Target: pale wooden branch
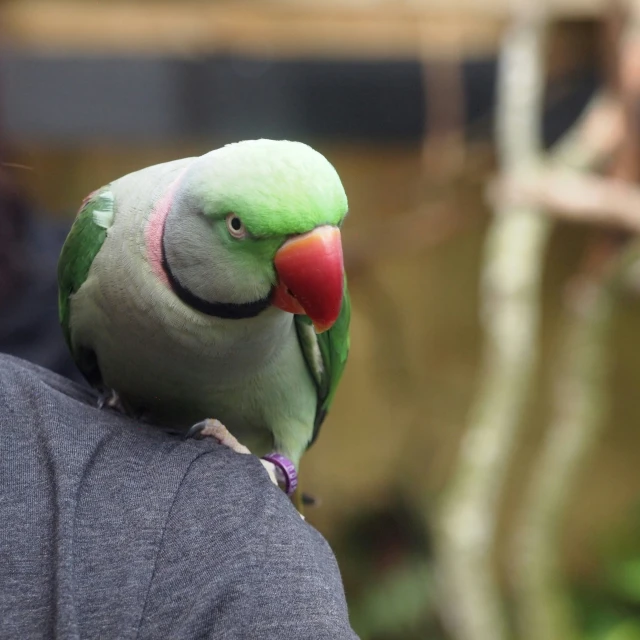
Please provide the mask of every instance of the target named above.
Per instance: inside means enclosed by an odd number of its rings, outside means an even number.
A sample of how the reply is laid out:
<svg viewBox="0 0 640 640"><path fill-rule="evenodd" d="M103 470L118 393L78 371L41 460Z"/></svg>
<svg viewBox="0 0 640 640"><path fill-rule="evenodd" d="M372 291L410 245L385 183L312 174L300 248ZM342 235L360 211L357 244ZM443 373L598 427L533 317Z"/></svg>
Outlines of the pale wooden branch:
<svg viewBox="0 0 640 640"><path fill-rule="evenodd" d="M519 627L523 640L578 640L581 635L573 614L560 560L560 539L564 515L585 463L597 440L607 406L606 382L608 349L607 340L616 286L631 265L636 264L640 256L640 246L636 241L620 255L617 240L603 233L601 239L590 245L587 263L573 284L566 314L564 338L560 346L552 422L532 471L516 528L514 556L514 581ZM571 176L560 191L560 176L555 176L556 184L551 186L555 196L549 204L583 220L617 224L637 233L640 229L636 221L640 205L637 189L621 180L637 180L639 170L636 115L640 88L640 70L638 66L639 39L637 33L640 3L637 2L619 54L612 56L612 66L622 112L621 129L625 134L611 165L612 179ZM613 49L619 48L620 15L612 13L610 25Z"/></svg>
<svg viewBox="0 0 640 640"><path fill-rule="evenodd" d="M460 456L438 514L437 539L442 615L451 632L460 640L501 640L508 635L491 558L499 507L528 389L535 367L540 279L546 243L551 225L538 208L529 205L514 208L496 207L496 215L487 239L483 287L483 321L486 337L482 382L471 411L469 428L463 440ZM506 35L501 62L498 122L502 164L509 176L524 176L536 171L543 160L539 144L539 121L542 84L541 54L543 24L534 17L514 25ZM585 169L601 164L621 142L623 129L620 105L610 96L602 94L596 96L581 118L554 148L550 157L552 165Z"/></svg>
<svg viewBox="0 0 640 640"><path fill-rule="evenodd" d="M580 120L554 148L547 163L533 168L529 173L501 175L489 184L487 191L488 200L495 206L507 210L531 207L564 219L621 227L633 232L640 231L640 189L626 182L583 172L585 168L597 168L605 159L610 158L620 146L625 134L623 111L619 99L604 93L596 96Z"/></svg>
<svg viewBox="0 0 640 640"><path fill-rule="evenodd" d="M519 615L520 636L525 640L578 640L579 636L574 626L566 593L558 550L561 518L573 489L578 469L600 428L605 404L602 389L607 349L605 335L609 322L611 302L608 287L594 279L585 277L574 284L573 305L567 311L568 318L558 357L557 387L555 401L555 415L544 443L542 452L534 465L528 493L524 496L517 534L516 563Z"/></svg>
<svg viewBox="0 0 640 640"><path fill-rule="evenodd" d="M492 560L495 532L508 466L519 429L534 367L538 319L538 297L544 253L550 222L534 208L524 207L516 210L498 209L487 237L482 288L482 318L486 341L482 366L481 385L472 408L468 426L450 485L442 501L437 526L438 563L444 619L457 640L503 640L509 636ZM497 132L501 163L506 173L519 175L531 172L541 160L540 125L544 81L542 65L544 22L529 3L506 32L501 53L498 92Z"/></svg>
<svg viewBox="0 0 640 640"><path fill-rule="evenodd" d="M600 92L593 99L575 125L557 142L552 151L550 159L554 166L565 166L580 170L597 168L606 160L610 158L616 149L620 146L625 134L623 109L618 98L606 92Z"/></svg>
<svg viewBox="0 0 640 640"><path fill-rule="evenodd" d="M620 279L640 257L640 244L636 242L614 260L595 258L601 263L594 268L588 265L574 281L567 297L565 326L557 359L558 365L552 423L543 443L542 450L534 465L528 490L522 502L516 536L515 567L520 637L524 640L578 640L582 637L575 622L564 580L560 557L560 540L564 514L579 480L579 476L599 436L607 408L608 342L612 309Z"/></svg>
<svg viewBox="0 0 640 640"><path fill-rule="evenodd" d="M542 171L517 179L502 179L491 185L490 200L501 203L505 208L519 208L525 206L536 207L560 218L572 221L616 227L635 233L640 233L640 188L627 182L605 177L563 169Z"/></svg>

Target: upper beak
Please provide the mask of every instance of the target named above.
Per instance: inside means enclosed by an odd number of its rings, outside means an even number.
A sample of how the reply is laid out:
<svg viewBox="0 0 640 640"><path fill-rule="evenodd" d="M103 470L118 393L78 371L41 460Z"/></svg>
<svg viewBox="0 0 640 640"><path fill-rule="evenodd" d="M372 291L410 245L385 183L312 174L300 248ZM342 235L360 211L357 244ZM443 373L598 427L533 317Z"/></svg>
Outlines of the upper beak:
<svg viewBox="0 0 640 640"><path fill-rule="evenodd" d="M276 253L274 262L279 281L272 300L275 306L289 312L307 315L312 321L317 333L328 330L338 318L342 304L344 284L344 266L340 231L337 227L325 225L304 234L293 237L286 241Z"/></svg>

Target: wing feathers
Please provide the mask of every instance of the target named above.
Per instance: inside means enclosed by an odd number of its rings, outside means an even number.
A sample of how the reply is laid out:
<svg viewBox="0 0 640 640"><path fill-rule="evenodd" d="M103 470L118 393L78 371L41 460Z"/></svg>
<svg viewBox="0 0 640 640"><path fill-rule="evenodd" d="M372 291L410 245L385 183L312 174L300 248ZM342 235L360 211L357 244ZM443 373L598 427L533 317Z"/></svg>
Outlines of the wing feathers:
<svg viewBox="0 0 640 640"><path fill-rule="evenodd" d="M340 314L335 324L327 332L316 334L309 318L305 316L295 316L297 330L301 348L310 371L316 383L318 395L318 404L313 437L309 445L316 439L321 425L331 405L346 364L350 346L349 329L351 310L350 300L345 278L344 296Z"/></svg>
<svg viewBox="0 0 640 640"><path fill-rule="evenodd" d="M114 216L114 205L113 196L108 187L103 187L89 195L84 201L77 215L62 249L58 265L59 313L59 318L66 341L75 357L76 357L71 341L70 314L70 299L80 288L86 279L93 261L103 244L109 228L113 222Z"/></svg>

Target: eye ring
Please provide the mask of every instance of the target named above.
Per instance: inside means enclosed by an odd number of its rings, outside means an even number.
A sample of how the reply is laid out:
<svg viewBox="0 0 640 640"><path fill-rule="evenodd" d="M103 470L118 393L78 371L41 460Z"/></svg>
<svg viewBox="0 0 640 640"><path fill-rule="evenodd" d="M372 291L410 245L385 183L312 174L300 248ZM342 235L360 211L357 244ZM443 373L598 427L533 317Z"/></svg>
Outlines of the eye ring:
<svg viewBox="0 0 640 640"><path fill-rule="evenodd" d="M228 213L225 219L228 232L233 237L237 239L241 239L246 237L247 233L244 225L241 220L237 215L233 213Z"/></svg>

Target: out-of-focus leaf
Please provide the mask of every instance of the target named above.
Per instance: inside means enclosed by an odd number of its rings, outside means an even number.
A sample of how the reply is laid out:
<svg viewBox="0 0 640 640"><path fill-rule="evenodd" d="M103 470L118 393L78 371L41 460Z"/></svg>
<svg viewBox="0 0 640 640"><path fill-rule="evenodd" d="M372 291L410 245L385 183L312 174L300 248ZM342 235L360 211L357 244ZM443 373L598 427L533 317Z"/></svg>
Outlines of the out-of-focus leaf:
<svg viewBox="0 0 640 640"><path fill-rule="evenodd" d="M616 625L607 633L599 638L598 640L640 640L640 621L627 619Z"/></svg>
<svg viewBox="0 0 640 640"><path fill-rule="evenodd" d="M364 639L374 635L391 634L395 637L404 637L397 634L415 629L420 623L433 614L435 606L432 570L428 562L416 562L409 566L399 567L391 572L381 581L370 586L351 607L351 622L357 633Z"/></svg>
<svg viewBox="0 0 640 640"><path fill-rule="evenodd" d="M635 602L640 602L640 557L625 560L610 570L614 588L627 598Z"/></svg>

